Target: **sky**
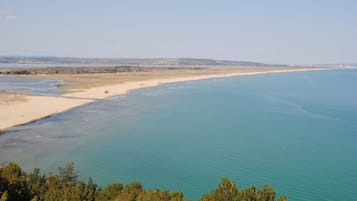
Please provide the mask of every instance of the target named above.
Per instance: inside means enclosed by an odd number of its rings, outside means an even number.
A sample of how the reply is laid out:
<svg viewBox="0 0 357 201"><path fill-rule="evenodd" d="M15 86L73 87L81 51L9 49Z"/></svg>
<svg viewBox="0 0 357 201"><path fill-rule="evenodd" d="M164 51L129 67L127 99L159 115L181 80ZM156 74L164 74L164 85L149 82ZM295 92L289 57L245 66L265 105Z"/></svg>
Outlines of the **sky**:
<svg viewBox="0 0 357 201"><path fill-rule="evenodd" d="M357 63L357 0L351 0L170 0L59 0L0 0L0 55L44 56L137 58L205 58L292 64Z"/></svg>

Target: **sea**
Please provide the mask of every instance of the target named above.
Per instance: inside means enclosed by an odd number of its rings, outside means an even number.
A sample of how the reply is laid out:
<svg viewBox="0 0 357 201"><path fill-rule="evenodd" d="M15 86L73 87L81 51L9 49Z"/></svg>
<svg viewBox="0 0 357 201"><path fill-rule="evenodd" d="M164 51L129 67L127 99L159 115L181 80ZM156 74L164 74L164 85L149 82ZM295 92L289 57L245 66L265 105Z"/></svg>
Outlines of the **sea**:
<svg viewBox="0 0 357 201"><path fill-rule="evenodd" d="M254 186L260 188L267 184L273 187L279 195L285 195L292 201L319 201L323 200L344 201L356 200L357 194L357 69L267 74L174 83L134 90L125 95L117 96L73 109L61 114L13 129L0 136L0 164L4 165L10 162L18 162L28 171L38 166L45 173L56 173L58 167L73 161L83 180L92 177L94 181L102 186L115 182L128 183L140 180L146 189L157 188L183 191L186 198L197 199L217 186L222 177L226 177L237 182L239 188Z"/></svg>

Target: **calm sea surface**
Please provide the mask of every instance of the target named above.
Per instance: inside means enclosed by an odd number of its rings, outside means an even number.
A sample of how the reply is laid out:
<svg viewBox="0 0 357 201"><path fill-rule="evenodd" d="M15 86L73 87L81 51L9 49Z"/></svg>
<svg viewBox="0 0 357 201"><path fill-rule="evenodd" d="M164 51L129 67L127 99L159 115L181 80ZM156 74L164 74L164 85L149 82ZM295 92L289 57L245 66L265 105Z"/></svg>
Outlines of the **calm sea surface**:
<svg viewBox="0 0 357 201"><path fill-rule="evenodd" d="M101 101L28 125L19 127L0 136L0 165L12 161L19 162L29 170L38 166L44 171L56 171L56 167L74 161L83 178L93 177L96 182L102 185L118 181L125 183L139 180L148 188L158 187L184 191L187 198L195 198L215 187L223 176L237 181L239 187L255 185L260 188L265 184L273 186L279 194L287 195L291 201L302 200L320 201L325 200L356 200L357 194L357 70L341 70L258 75L223 79L214 79L165 85L133 91L128 94Z"/></svg>

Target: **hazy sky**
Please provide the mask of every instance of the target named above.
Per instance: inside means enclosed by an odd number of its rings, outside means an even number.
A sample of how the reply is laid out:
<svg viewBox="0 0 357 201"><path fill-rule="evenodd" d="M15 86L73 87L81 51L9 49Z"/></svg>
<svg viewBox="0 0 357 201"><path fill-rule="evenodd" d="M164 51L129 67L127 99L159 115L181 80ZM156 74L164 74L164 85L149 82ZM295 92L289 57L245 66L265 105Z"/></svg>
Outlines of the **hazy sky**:
<svg viewBox="0 0 357 201"><path fill-rule="evenodd" d="M357 62L357 0L214 0L115 0L0 0L0 55L28 55L86 57L178 57L227 59L276 63L294 63L298 64L317 63Z"/></svg>

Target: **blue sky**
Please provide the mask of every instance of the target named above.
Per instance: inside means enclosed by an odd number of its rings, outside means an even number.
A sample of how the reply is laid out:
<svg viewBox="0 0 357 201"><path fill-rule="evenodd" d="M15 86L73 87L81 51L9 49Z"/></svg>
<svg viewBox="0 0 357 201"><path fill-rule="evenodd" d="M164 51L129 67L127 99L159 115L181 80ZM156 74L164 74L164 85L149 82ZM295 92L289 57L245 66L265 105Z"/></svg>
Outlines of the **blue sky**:
<svg viewBox="0 0 357 201"><path fill-rule="evenodd" d="M0 55L28 55L86 57L174 57L207 58L253 61L277 63L302 64L348 62L357 62L357 0L255 0L175 0L152 0L148 1L128 0L63 0L59 1L49 0L0 0Z"/></svg>

